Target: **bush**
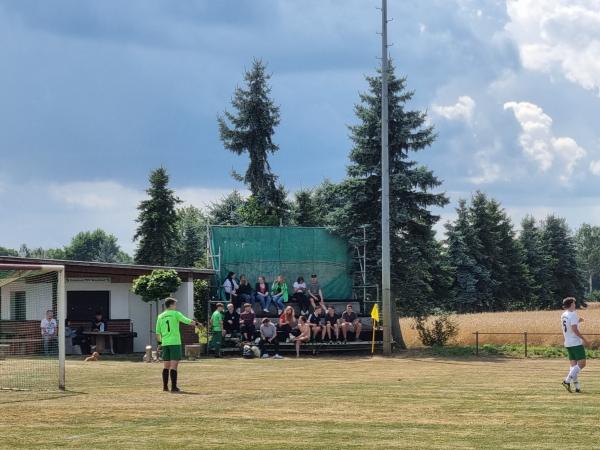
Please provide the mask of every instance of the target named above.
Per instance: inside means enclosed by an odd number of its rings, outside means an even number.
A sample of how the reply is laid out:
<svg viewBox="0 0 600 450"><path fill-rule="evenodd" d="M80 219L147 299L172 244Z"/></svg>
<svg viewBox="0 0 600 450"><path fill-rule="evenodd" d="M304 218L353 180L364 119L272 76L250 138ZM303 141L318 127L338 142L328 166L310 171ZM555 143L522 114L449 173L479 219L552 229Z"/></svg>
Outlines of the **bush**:
<svg viewBox="0 0 600 450"><path fill-rule="evenodd" d="M444 346L453 338L457 336L459 329L458 323L447 313L442 313L434 318L429 326L427 318L423 316L415 318L415 328L423 345L430 347L435 346Z"/></svg>
<svg viewBox="0 0 600 450"><path fill-rule="evenodd" d="M588 299L589 301L596 302L600 302L600 290L594 290L589 294Z"/></svg>

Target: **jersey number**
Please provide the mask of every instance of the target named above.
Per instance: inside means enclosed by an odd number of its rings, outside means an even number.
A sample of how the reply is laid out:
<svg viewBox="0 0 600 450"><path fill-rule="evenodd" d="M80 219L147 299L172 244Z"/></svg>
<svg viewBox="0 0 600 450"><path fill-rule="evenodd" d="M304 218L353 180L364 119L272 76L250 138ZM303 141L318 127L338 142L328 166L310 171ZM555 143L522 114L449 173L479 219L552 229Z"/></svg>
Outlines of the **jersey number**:
<svg viewBox="0 0 600 450"><path fill-rule="evenodd" d="M567 332L567 328L566 319L563 319L562 324L563 324L563 328L565 333Z"/></svg>
<svg viewBox="0 0 600 450"><path fill-rule="evenodd" d="M170 329L170 324L168 320L166 320L166 323L168 332L169 334L171 330ZM566 326L565 329L566 331Z"/></svg>

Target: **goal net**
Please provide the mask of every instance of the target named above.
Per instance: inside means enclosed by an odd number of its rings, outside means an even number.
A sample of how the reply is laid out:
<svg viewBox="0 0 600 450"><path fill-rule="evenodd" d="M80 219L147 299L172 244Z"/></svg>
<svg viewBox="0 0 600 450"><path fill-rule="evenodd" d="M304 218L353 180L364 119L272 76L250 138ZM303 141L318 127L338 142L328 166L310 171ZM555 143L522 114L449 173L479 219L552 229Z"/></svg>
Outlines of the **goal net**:
<svg viewBox="0 0 600 450"><path fill-rule="evenodd" d="M65 297L64 266L24 265L0 264L0 390L47 390L64 389L65 325Z"/></svg>

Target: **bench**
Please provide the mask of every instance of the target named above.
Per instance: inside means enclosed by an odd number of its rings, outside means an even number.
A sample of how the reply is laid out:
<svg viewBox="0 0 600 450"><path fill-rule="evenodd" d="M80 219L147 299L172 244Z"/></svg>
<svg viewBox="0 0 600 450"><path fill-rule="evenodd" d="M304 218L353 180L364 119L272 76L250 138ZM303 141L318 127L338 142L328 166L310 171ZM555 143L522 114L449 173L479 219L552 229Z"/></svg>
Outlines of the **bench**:
<svg viewBox="0 0 600 450"><path fill-rule="evenodd" d="M106 331L117 334L113 334L113 352L122 354L133 353L133 339L137 337L137 333L133 331L133 326L130 319L111 319L106 321ZM91 321L83 321L71 320L70 325L72 329L83 329L83 331L91 331L92 325Z"/></svg>

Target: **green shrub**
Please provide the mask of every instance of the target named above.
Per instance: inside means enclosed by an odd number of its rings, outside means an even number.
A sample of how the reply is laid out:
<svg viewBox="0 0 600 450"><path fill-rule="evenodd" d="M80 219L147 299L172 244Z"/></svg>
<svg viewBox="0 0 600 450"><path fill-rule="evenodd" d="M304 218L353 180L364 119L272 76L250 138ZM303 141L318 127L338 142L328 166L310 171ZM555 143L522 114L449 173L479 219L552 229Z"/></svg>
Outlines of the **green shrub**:
<svg viewBox="0 0 600 450"><path fill-rule="evenodd" d="M446 313L442 313L434 318L429 325L426 317L423 316L415 318L415 323L414 328L418 331L419 338L424 345L429 347L446 345L449 341L457 335L459 330L457 322L452 319L450 315Z"/></svg>
<svg viewBox="0 0 600 450"><path fill-rule="evenodd" d="M587 299L589 301L596 302L600 302L600 290L593 290L589 295Z"/></svg>

